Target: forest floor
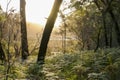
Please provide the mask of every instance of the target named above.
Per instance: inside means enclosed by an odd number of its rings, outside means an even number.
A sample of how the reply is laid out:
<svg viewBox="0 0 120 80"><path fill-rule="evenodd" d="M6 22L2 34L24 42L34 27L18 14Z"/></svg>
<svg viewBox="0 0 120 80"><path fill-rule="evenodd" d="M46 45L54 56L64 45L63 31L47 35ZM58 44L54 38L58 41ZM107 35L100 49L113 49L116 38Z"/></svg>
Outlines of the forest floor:
<svg viewBox="0 0 120 80"><path fill-rule="evenodd" d="M48 57L46 57L46 63L42 66L41 66L37 64L36 63L37 56L35 55L33 55L29 56L27 60L23 62L22 62L19 60L18 60L11 66L10 71L8 75L9 75L9 80L29 80L88 80L119 80L120 78L120 49L118 48L114 49L109 49L99 50L96 52L92 51L84 51L73 53L59 54L54 56ZM4 65L0 65L0 80L5 80L6 72L5 71L7 67Z"/></svg>

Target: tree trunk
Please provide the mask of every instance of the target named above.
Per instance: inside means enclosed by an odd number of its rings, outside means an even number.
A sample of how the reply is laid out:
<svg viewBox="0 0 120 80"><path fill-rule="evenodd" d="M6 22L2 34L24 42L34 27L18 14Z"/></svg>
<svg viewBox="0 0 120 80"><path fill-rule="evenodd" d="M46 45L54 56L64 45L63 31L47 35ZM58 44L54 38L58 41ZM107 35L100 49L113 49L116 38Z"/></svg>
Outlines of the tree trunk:
<svg viewBox="0 0 120 80"><path fill-rule="evenodd" d="M109 45L107 33L106 21L106 17L105 13L102 13L103 23L104 32L105 42L105 46L108 47Z"/></svg>
<svg viewBox="0 0 120 80"><path fill-rule="evenodd" d="M25 8L25 3L26 5L25 0L20 0L20 8L21 22L21 42L22 54L22 58L23 60L27 59L27 58L29 54L28 47L27 34L26 21Z"/></svg>
<svg viewBox="0 0 120 80"><path fill-rule="evenodd" d="M98 0L94 0L94 2L99 10L101 11L103 22L104 35L105 39L105 46L108 47L109 45L107 34L107 33L106 20L105 21L106 17L106 12L104 12L102 11L98 2ZM103 2L104 4L104 1Z"/></svg>
<svg viewBox="0 0 120 80"><path fill-rule="evenodd" d="M57 15L59 11L60 6L62 2L62 0L55 0L52 10L49 16L46 24L45 27L42 38L41 43L39 49L38 57L37 62L39 64L44 64L44 62L46 54L47 47L51 33L54 26L55 20L56 22Z"/></svg>
<svg viewBox="0 0 120 80"><path fill-rule="evenodd" d="M3 23L0 22L0 59L2 62L6 60L6 58L5 53L3 49L2 44L3 32L2 27L3 29ZM1 9L0 8L0 10L1 10Z"/></svg>
<svg viewBox="0 0 120 80"><path fill-rule="evenodd" d="M111 25L110 30L110 48L112 48L112 41L113 39L112 40L113 34L113 30L111 29L113 29Z"/></svg>
<svg viewBox="0 0 120 80"><path fill-rule="evenodd" d="M110 14L113 21L115 25L115 30L117 37L117 41L120 47L120 32L119 25L117 21L113 12L111 11L113 10L109 10L109 14Z"/></svg>
<svg viewBox="0 0 120 80"><path fill-rule="evenodd" d="M0 43L0 60L2 60L2 62L6 60L6 57L2 47L1 41Z"/></svg>
<svg viewBox="0 0 120 80"><path fill-rule="evenodd" d="M100 41L101 29L103 28L100 28L97 36L97 42L96 47L94 51L95 53L97 51L100 45Z"/></svg>

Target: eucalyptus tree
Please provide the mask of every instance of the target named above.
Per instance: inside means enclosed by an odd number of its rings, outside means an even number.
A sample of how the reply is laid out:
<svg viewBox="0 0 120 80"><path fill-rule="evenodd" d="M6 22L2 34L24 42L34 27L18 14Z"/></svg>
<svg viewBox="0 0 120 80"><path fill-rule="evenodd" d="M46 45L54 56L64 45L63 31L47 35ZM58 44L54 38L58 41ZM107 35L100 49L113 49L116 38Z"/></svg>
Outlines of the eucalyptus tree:
<svg viewBox="0 0 120 80"><path fill-rule="evenodd" d="M27 34L26 21L25 7L26 3L25 0L20 0L20 8L21 22L21 43L22 53L22 57L23 61L25 58L26 60L29 54L28 47Z"/></svg>
<svg viewBox="0 0 120 80"><path fill-rule="evenodd" d="M119 9L120 11L119 1L117 0L93 0L96 5L101 12L103 16L103 19L104 25L107 25L106 27L105 30L106 28L105 32L106 36L106 40L107 44L106 46L108 46L112 47L113 40L112 42L113 39L111 38L114 37L115 38L117 43L118 43L118 46L120 46L120 30L119 21L120 21L118 17L117 19L117 16L120 17L119 12L120 14ZM116 35L116 37L112 36L113 34L113 28L116 34L113 35ZM109 21L110 20L112 21L110 22L114 24L115 25L108 25L109 24L110 24ZM109 16L109 20L108 20L105 18L108 18ZM110 38L109 36L110 34ZM112 27L109 27L110 26Z"/></svg>
<svg viewBox="0 0 120 80"><path fill-rule="evenodd" d="M94 17L95 17L94 15L96 15L96 17L97 17L101 17L97 19L98 18L95 18L95 20L93 20L94 22L92 23L97 23L99 23L99 25L95 25L96 27L98 27L97 29L97 33L94 34L98 34L97 36L99 37L95 37L97 41L98 42L94 41L98 44L96 44L97 47L95 48L102 47L112 47L119 46L120 44L120 26L119 21L120 23L120 18L116 18L119 17L120 17L119 12L120 14L120 8L119 3L120 1L118 0L71 0L71 6L78 11L81 11L82 12L81 8L82 9L83 9L88 6L89 6L88 8L88 12L87 10L88 15L91 14L92 13L93 16ZM94 8L93 10L89 9L89 7L92 5L96 5L92 8ZM90 18L87 23L87 19L86 22L87 24L92 22ZM79 14L78 14L77 17L81 15ZM86 19L90 17L91 16L87 17L86 18ZM91 12L95 12L96 13L93 13ZM94 27L94 25L94 24L93 25ZM86 33L85 34L86 36Z"/></svg>
<svg viewBox="0 0 120 80"><path fill-rule="evenodd" d="M55 0L54 3L53 7L49 16L47 20L47 23L46 23L42 38L41 43L39 49L38 57L37 62L39 64L44 64L44 62L46 54L47 47L50 37L52 31L57 17L57 15L59 11L59 9L63 0Z"/></svg>

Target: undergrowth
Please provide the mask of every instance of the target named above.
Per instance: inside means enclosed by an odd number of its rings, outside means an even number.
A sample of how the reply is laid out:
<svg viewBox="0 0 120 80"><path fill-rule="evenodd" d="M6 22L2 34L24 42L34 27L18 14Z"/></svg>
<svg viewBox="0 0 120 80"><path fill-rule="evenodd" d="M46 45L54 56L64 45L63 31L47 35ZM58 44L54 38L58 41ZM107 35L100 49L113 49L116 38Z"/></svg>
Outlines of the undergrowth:
<svg viewBox="0 0 120 80"><path fill-rule="evenodd" d="M32 56L24 63L19 63L21 62L17 61L16 62L11 68L10 77L11 79L9 80L20 79L38 80L119 80L120 78L120 49L118 48L114 49L112 49L98 50L97 52L91 51L83 51L76 53L59 54L55 56L50 56L46 58L46 63L42 66L36 64L36 57ZM0 65L0 80L4 79L5 67L4 65Z"/></svg>

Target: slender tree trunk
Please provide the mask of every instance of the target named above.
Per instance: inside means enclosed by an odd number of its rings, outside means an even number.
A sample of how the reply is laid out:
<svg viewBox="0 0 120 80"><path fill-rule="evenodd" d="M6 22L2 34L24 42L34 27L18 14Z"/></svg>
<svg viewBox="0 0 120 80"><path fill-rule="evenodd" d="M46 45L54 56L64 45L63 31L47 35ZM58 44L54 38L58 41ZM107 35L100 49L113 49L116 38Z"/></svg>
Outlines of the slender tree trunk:
<svg viewBox="0 0 120 80"><path fill-rule="evenodd" d="M2 62L6 60L5 52L4 51L2 46L2 42L3 34L3 29L2 31L3 26L2 25L4 24L0 23L0 60L2 60Z"/></svg>
<svg viewBox="0 0 120 80"><path fill-rule="evenodd" d="M120 47L120 30L119 25L117 21L113 12L111 11L113 10L109 10L109 14L110 14L113 21L115 25L115 30L117 37L117 41Z"/></svg>
<svg viewBox="0 0 120 80"><path fill-rule="evenodd" d="M105 46L108 47L109 45L107 33L106 20L106 15L103 13L102 12L103 22L104 33L105 41Z"/></svg>
<svg viewBox="0 0 120 80"><path fill-rule="evenodd" d="M20 8L21 22L21 40L22 54L22 58L23 60L27 59L27 58L29 54L28 47L27 34L26 21L25 8L25 3L26 5L25 0L20 0Z"/></svg>
<svg viewBox="0 0 120 80"><path fill-rule="evenodd" d="M97 36L97 45L94 51L95 53L98 49L100 44L100 40L101 30L103 28L100 28Z"/></svg>
<svg viewBox="0 0 120 80"><path fill-rule="evenodd" d="M4 50L3 50L1 42L0 43L0 58L2 61L2 62L6 60L6 58Z"/></svg>
<svg viewBox="0 0 120 80"><path fill-rule="evenodd" d="M112 41L113 39L112 38L113 32L112 28L113 29L111 25L110 30L110 48L112 48Z"/></svg>
<svg viewBox="0 0 120 80"><path fill-rule="evenodd" d="M63 15L62 11L60 11L62 22L63 20L64 25L63 38L63 54L67 53L66 52L67 40L66 42L67 31L67 27L66 29L67 25L64 18L65 18L64 13Z"/></svg>
<svg viewBox="0 0 120 80"><path fill-rule="evenodd" d="M64 23L64 48L63 46L64 50L63 53L65 54L66 53L66 49L67 45L65 44L67 44L66 37L66 33L67 35L66 31L67 33L66 26L67 26L65 22Z"/></svg>
<svg viewBox="0 0 120 80"><path fill-rule="evenodd" d="M46 24L45 27L42 38L39 50L37 62L39 64L44 64L44 62L46 54L47 47L51 33L54 26L55 20L56 22L57 15L59 11L60 6L62 2L62 0L55 0L52 10L49 16Z"/></svg>

